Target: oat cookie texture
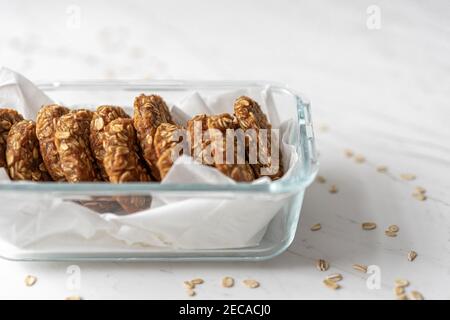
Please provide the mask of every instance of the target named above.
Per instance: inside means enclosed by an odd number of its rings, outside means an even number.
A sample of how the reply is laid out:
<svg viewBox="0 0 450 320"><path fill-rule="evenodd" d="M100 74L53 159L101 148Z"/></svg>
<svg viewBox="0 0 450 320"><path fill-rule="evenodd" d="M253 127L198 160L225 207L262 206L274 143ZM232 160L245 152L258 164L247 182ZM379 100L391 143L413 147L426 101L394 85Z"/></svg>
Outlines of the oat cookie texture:
<svg viewBox="0 0 450 320"><path fill-rule="evenodd" d="M104 155L104 165L105 171L108 176L110 182L115 183L140 182L145 182L152 181L145 167L144 162L139 155L138 151L139 147L137 143L135 130L133 126L133 120L125 118L118 118L107 125L104 132L105 136L104 143L105 154ZM117 196L117 200L126 212L130 213L138 211L149 207L151 199L149 196Z"/></svg>
<svg viewBox="0 0 450 320"><path fill-rule="evenodd" d="M16 110L10 109L0 109L0 167L6 167L6 160L5 156L6 148L6 142L8 134L13 124L24 119Z"/></svg>
<svg viewBox="0 0 450 320"><path fill-rule="evenodd" d="M36 135L36 126L34 122L29 120L23 120L16 123L11 127L7 139L6 158L9 176L13 180L49 181L51 180L40 154L38 141Z"/></svg>
<svg viewBox="0 0 450 320"><path fill-rule="evenodd" d="M39 144L42 157L50 175L56 181L64 181L66 180L61 164L58 152L55 143L55 137L56 123L60 117L66 114L70 111L68 108L54 104L44 106L39 110L36 121L36 134L39 141Z"/></svg>
<svg viewBox="0 0 450 320"><path fill-rule="evenodd" d="M234 134L238 128L235 118L228 114L221 114L219 115L208 117L207 124L211 141L211 148L214 159L214 166L224 174L233 179L242 182L249 182L255 179L254 173L252 167L245 161L245 149L244 138ZM243 153L241 158L239 156L239 148L242 148ZM226 153L232 152L231 156ZM232 144L230 148L227 144ZM226 134L231 132L231 135Z"/></svg>
<svg viewBox="0 0 450 320"><path fill-rule="evenodd" d="M105 170L103 162L104 160L105 150L103 145L104 141L104 131L106 126L111 122L119 118L130 118L122 108L117 106L112 106L102 105L104 106L99 106L93 114L90 126L90 146L94 156L96 160L103 180L108 181L110 180Z"/></svg>
<svg viewBox="0 0 450 320"><path fill-rule="evenodd" d="M55 138L55 144L60 158L62 170L67 181L72 182L102 181L97 166L89 145L90 124L93 116L93 112L83 109L79 110L74 110L60 117L56 123Z"/></svg>
<svg viewBox="0 0 450 320"><path fill-rule="evenodd" d="M208 127L207 125L208 115L204 114L199 114L190 119L187 123L187 133L190 147L191 157L196 161L205 165L214 165L214 160L211 154L210 145L211 141L208 134Z"/></svg>
<svg viewBox="0 0 450 320"><path fill-rule="evenodd" d="M161 97L157 95L146 95L142 94L135 98L134 105L134 116L133 114L134 125L144 158L150 169L151 174L155 180L160 181L161 177L157 165L157 159L154 148L154 137L157 128L160 124L165 123L174 124L167 105Z"/></svg>
<svg viewBox="0 0 450 320"><path fill-rule="evenodd" d="M168 123L164 123L159 125L155 133L154 140L154 145L155 151L157 158L157 167L159 171L161 178L164 178L172 166L175 159L183 153L183 143L187 141L185 137L186 133L185 129L179 126L172 124Z"/></svg>
<svg viewBox="0 0 450 320"><path fill-rule="evenodd" d="M234 102L234 113L239 124L242 129L245 130L253 129L256 133L256 137L250 135L246 135L246 139L247 149L252 144L256 145L258 149L258 160L256 164L251 163L257 177L264 175L268 176L273 180L279 179L283 175L283 171L281 153L278 147L278 165L273 162L273 156L271 155L272 135L271 131L272 127L268 120L266 115L262 111L258 103L250 98L245 96L241 96ZM261 140L260 130L267 130L267 139ZM262 169L266 169L271 173L265 174Z"/></svg>

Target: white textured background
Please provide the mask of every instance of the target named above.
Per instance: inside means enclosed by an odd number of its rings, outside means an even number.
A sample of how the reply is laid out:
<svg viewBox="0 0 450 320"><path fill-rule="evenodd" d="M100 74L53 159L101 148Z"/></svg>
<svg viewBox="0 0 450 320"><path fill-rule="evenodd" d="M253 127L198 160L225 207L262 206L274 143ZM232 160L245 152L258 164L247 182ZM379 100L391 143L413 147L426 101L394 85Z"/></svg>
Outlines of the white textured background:
<svg viewBox="0 0 450 320"><path fill-rule="evenodd" d="M197 298L341 298L391 299L394 278L404 277L427 298L450 299L450 125L450 2L446 0L422 1L365 1L202 1L12 1L0 0L0 64L20 72L33 80L114 79L260 79L284 82L307 95L312 102L320 153L321 173L330 182L326 185L315 184L308 190L296 239L289 250L273 260L259 263L81 263L82 283L79 292L70 291L66 285L68 263L23 263L0 261L0 298L63 298L68 295L79 294L85 298L186 298L181 282L199 275L208 281L197 290ZM315 270L314 263L316 258L325 258L333 265L329 272L338 271L345 275L341 290L334 292L320 284L325 274ZM363 276L352 270L352 263L374 264L380 266L382 273L382 289L368 290ZM219 279L225 275L234 276L238 281L250 276L262 282L260 289L250 290L239 286L227 290L220 288ZM369 30L366 25L368 5L378 5L381 11L381 29ZM346 147L367 157L367 163L358 164L342 155ZM428 189L428 200L421 203L410 196L416 184ZM385 226L397 223L401 229L398 238L387 238L383 233ZM377 221L379 228L371 232L363 232L358 224L367 220ZM25 287L22 280L27 273L37 275L38 283L32 288ZM412 182L401 181L397 176L404 172L414 173L419 178ZM405 255L412 248L420 255L413 263L407 261ZM322 230L313 234L308 228L317 221L323 224ZM382 164L389 167L389 174L376 173L375 167ZM327 190L330 183L338 185L339 193L331 196Z"/></svg>

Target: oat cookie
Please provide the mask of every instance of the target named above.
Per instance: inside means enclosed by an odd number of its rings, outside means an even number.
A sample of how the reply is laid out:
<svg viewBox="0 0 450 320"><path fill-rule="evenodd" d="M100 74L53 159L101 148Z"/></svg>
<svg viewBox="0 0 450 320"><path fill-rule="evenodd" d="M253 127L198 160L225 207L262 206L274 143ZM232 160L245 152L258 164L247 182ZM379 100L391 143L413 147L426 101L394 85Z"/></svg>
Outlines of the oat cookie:
<svg viewBox="0 0 450 320"><path fill-rule="evenodd" d="M145 168L144 162L139 155L138 151L139 147L137 143L135 130L133 126L133 120L125 118L118 118L107 125L104 131L104 148L105 152L104 159L104 166L110 182L115 183L138 182L145 182L152 181ZM131 213L150 207L151 198L148 196L117 196L117 200L126 212Z"/></svg>
<svg viewBox="0 0 450 320"><path fill-rule="evenodd" d="M16 110L10 109L0 109L0 167L6 167L6 160L5 156L7 139L8 134L13 124L24 119Z"/></svg>
<svg viewBox="0 0 450 320"><path fill-rule="evenodd" d="M245 148L244 137L240 137L235 134L238 127L235 119L230 114L220 114L220 115L208 117L207 124L209 131L209 135L211 139L211 149L214 156L214 165L219 171L237 181L244 182L249 182L255 179L254 173L252 168L245 160ZM242 148L243 154L239 158L239 148ZM232 150L227 146L227 141L229 145L232 144ZM227 132L233 134L227 136ZM233 139L231 142L226 140ZM230 155L231 151L234 152Z"/></svg>
<svg viewBox="0 0 450 320"><path fill-rule="evenodd" d="M250 135L246 135L247 151L250 144L256 143L258 147L258 163L251 164L257 177L265 175L262 169L270 169L272 166L271 143L272 133L271 131L272 127L268 120L266 115L262 111L257 102L246 96L241 96L234 102L234 112L237 120L240 126L243 130L253 129L257 134L256 141ZM280 179L283 174L282 159L280 149L278 155L278 171L268 175L272 180ZM267 130L267 144L260 140L259 134L261 129ZM272 171L277 169L272 167Z"/></svg>
<svg viewBox="0 0 450 320"><path fill-rule="evenodd" d="M50 181L51 179L44 164L39 151L39 146L36 134L36 126L33 121L23 120L13 125L10 130L7 138L6 155L6 159L9 175L12 180Z"/></svg>
<svg viewBox="0 0 450 320"><path fill-rule="evenodd" d="M68 108L54 104L50 105L44 106L39 110L36 121L36 133L39 143L41 154L46 167L53 180L58 181L65 181L66 179L61 166L59 155L56 148L55 141L55 137L56 123L59 118L70 111Z"/></svg>
<svg viewBox="0 0 450 320"><path fill-rule="evenodd" d="M115 120L114 120L106 127L104 132L105 136L104 144L105 152L104 162L105 170L111 182L116 183L144 181L150 181L150 177L146 171L144 164L138 153L138 147L136 139L136 134L133 125L132 119L120 118Z"/></svg>
<svg viewBox="0 0 450 320"><path fill-rule="evenodd" d="M159 125L155 133L154 138L154 145L155 151L157 158L157 165L161 178L164 178L170 169L173 164L173 161L183 152L185 140L186 130L179 126L172 124L164 123Z"/></svg>
<svg viewBox="0 0 450 320"><path fill-rule="evenodd" d="M102 176L103 180L110 181L104 167L103 163L105 151L103 146L104 136L104 130L107 125L112 121L119 118L130 118L129 115L120 107L103 105L105 106L99 106L93 115L90 126L90 143L91 149L96 160Z"/></svg>
<svg viewBox="0 0 450 320"><path fill-rule="evenodd" d="M157 158L155 154L153 141L156 130L159 125L163 123L167 123L174 124L171 115L167 106L163 99L157 95L153 95L147 96L143 94L135 98L134 105L134 126L137 132L137 136L143 153L143 156L149 167L151 174L155 180L160 181L161 179L156 163L157 162Z"/></svg>
<svg viewBox="0 0 450 320"><path fill-rule="evenodd" d="M93 156L89 146L89 141L90 123L92 119L93 113L88 110L81 109L72 111L60 117L56 123L55 138L55 144L60 158L62 170L68 182L77 182L100 181L101 177L99 173Z"/></svg>
<svg viewBox="0 0 450 320"><path fill-rule="evenodd" d="M187 131L190 147L191 156L195 160L199 162L208 165L213 165L213 160L210 155L208 156L210 141L207 130L208 130L207 121L209 117L205 114L200 114L195 116L187 122Z"/></svg>

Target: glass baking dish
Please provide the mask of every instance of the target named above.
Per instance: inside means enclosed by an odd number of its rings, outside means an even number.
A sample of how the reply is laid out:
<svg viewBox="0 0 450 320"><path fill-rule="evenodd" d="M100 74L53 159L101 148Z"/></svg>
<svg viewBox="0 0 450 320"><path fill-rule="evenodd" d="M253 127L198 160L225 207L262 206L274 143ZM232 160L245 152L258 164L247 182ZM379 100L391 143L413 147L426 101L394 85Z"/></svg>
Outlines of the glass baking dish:
<svg viewBox="0 0 450 320"><path fill-rule="evenodd" d="M69 238L64 247L54 245L51 238L45 239L37 246L18 247L0 240L0 256L4 259L34 261L79 261L83 260L106 261L140 261L155 260L188 261L262 260L271 258L283 252L291 244L296 231L305 190L315 177L318 167L309 102L283 84L259 81L73 81L63 82L39 83L39 87L56 102L60 102L69 107L93 107L103 104L123 106L131 115L133 98L142 93L158 94L170 101L176 100L190 92L195 91L203 95L210 95L242 89L253 90L270 89L276 106L283 109L277 111L286 119L293 119L295 124L293 137L299 160L288 179L284 179L265 184L251 184L239 183L231 185L191 184L130 183L126 184L92 183L38 183L0 184L0 204L5 199L23 202L39 199L82 201L98 197L129 196L145 196L181 199L225 199L238 205L253 201L270 202L283 199L283 205L267 228L261 242L257 246L231 249L178 249L163 247L149 247L129 246L118 241L112 245L87 241L83 247L72 245ZM31 228L39 227L39 214L31 218ZM61 212L62 220L65 212Z"/></svg>

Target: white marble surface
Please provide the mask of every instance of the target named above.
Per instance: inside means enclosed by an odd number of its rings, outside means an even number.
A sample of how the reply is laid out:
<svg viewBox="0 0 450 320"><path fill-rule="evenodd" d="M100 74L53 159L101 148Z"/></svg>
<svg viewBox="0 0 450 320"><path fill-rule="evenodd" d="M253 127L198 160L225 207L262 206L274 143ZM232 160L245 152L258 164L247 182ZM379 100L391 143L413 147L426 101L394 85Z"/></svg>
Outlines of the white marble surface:
<svg viewBox="0 0 450 320"><path fill-rule="evenodd" d="M305 93L312 101L318 140L322 175L340 188L337 194L328 194L327 185L313 184L307 193L296 238L289 250L273 260L257 263L81 263L81 289L77 292L70 291L66 284L68 263L24 263L0 261L0 298L63 298L68 295L79 294L87 299L104 298L186 298L181 281L199 276L207 281L197 291L197 298L216 299L248 298L253 299L305 298L330 299L393 299L392 283L395 278L404 277L427 298L450 299L450 133L450 4L447 0L433 1L305 1L126 1L67 1L0 1L0 63L25 74L33 80L118 78L265 79L284 82ZM322 257L331 263L330 271L344 274L341 291L331 291L320 283L325 275L314 268L314 260ZM380 265L383 285L380 290L369 290L365 283L365 276L351 269L353 263ZM261 281L260 289L250 290L239 286L226 290L220 287L219 278L228 274L239 280L250 277ZM381 8L381 29L369 30L366 26L366 8L373 3ZM416 184L425 187L429 195L428 201L420 202L410 196ZM343 155L345 147L367 157L367 163L357 164ZM400 226L399 237L393 238L384 237L383 228L394 223ZM376 231L363 232L358 224L367 220L376 221L379 226ZM36 274L39 282L32 288L24 287L23 280L26 274ZM408 182L397 178L402 171L417 174L416 181ZM413 263L406 261L406 252L415 249L419 255ZM388 165L390 174L376 173L376 165ZM323 224L322 230L312 233L308 228L317 221ZM76 13L79 8L81 13L78 26Z"/></svg>

